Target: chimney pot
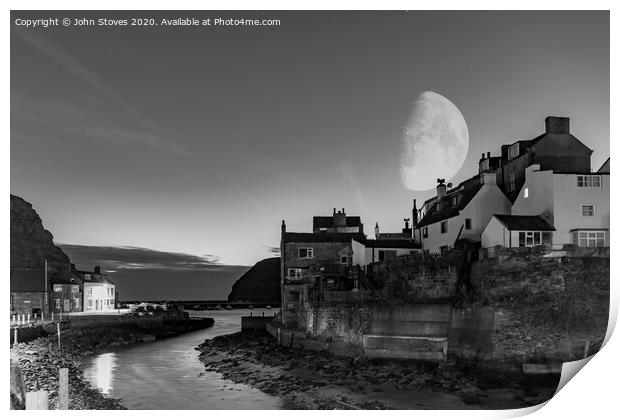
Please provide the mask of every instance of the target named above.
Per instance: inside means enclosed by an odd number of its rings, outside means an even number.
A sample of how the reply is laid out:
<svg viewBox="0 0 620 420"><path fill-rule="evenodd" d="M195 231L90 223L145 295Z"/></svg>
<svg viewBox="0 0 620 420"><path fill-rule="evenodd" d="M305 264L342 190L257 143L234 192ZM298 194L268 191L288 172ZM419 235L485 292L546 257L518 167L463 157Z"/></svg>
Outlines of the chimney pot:
<svg viewBox="0 0 620 420"><path fill-rule="evenodd" d="M482 153L482 155L481 159L484 159L485 157L485 153Z"/></svg>
<svg viewBox="0 0 620 420"><path fill-rule="evenodd" d="M490 152L487 152L487 158L490 158L491 156Z"/></svg>

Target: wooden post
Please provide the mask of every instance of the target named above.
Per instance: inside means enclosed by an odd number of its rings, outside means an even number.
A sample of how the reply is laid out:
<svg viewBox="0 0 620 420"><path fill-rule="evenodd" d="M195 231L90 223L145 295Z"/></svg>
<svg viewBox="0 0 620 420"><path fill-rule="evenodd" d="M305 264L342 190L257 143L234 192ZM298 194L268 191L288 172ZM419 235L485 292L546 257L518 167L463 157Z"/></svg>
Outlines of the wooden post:
<svg viewBox="0 0 620 420"><path fill-rule="evenodd" d="M59 351L61 348L61 338L60 327L60 323L57 323L57 328L58 346Z"/></svg>
<svg viewBox="0 0 620 420"><path fill-rule="evenodd" d="M40 390L41 391L27 392L26 395L26 410L48 410L48 391Z"/></svg>
<svg viewBox="0 0 620 420"><path fill-rule="evenodd" d="M68 368L59 368L59 386L58 397L59 395L58 404L58 410L69 410L69 383Z"/></svg>

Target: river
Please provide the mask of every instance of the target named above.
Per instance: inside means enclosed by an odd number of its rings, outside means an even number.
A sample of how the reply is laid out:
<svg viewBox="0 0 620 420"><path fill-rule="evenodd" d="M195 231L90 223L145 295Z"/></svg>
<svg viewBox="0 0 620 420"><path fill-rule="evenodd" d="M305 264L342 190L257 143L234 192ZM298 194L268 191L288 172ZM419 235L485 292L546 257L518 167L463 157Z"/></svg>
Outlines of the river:
<svg viewBox="0 0 620 420"><path fill-rule="evenodd" d="M210 328L188 333L168 339L116 348L98 353L86 359L83 363L84 377L95 387L114 398L119 398L127 409L282 409L282 401L277 397L270 396L256 389L223 379L219 373L205 371L204 365L198 360L198 353L194 348L206 339L239 331L241 316L250 314L250 310L225 310L221 311L189 311L192 317L202 316L214 318L215 324ZM254 314L274 310L253 309Z"/></svg>

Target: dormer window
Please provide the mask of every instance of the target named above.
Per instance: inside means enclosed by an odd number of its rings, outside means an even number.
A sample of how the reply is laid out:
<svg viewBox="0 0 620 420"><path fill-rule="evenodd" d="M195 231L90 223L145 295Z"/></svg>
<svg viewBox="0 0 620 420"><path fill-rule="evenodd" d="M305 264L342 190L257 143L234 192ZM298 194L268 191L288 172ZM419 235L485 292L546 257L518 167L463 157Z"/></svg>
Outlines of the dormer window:
<svg viewBox="0 0 620 420"><path fill-rule="evenodd" d="M519 154L519 143L514 143L516 144L511 145L508 150L508 158L509 160L514 158L518 156Z"/></svg>

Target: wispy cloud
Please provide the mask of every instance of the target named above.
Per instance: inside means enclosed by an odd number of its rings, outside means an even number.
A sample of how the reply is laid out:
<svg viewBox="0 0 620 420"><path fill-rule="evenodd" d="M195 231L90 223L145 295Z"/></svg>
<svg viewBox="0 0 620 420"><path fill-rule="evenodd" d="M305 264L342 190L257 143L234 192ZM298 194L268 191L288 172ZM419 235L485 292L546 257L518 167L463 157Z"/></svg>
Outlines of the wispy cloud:
<svg viewBox="0 0 620 420"><path fill-rule="evenodd" d="M192 153L179 145L169 140L172 136L167 133L153 120L147 117L106 84L98 75L70 54L47 39L39 36L32 31L18 29L14 29L14 34L22 40L29 44L48 57L67 71L93 88L96 93L96 103L100 106L106 107L110 113L125 115L125 121L131 121L134 128L127 129L108 124L99 128L100 133L93 133L93 121L86 119L85 124L88 128L87 133L103 135L107 138L111 138L137 142L185 157L191 157ZM41 119L37 122L50 124L59 129L67 129L66 120L50 121ZM14 99L16 92L11 92Z"/></svg>
<svg viewBox="0 0 620 420"><path fill-rule="evenodd" d="M338 168L341 174L350 186L357 200L360 209L364 212L366 211L366 203L361 189L357 181L355 174L353 163L349 160L344 160L339 163Z"/></svg>
<svg viewBox="0 0 620 420"><path fill-rule="evenodd" d="M220 265L218 256L210 255L204 255L200 256L182 253L160 251L146 248L122 246L95 246L64 244L59 244L62 250L66 252L74 263L80 268L90 269L93 265L100 265L104 271L109 272L128 270L149 270L186 271L190 270L207 271L223 271L240 268L238 266Z"/></svg>

